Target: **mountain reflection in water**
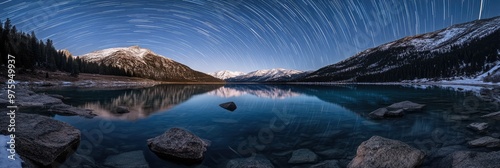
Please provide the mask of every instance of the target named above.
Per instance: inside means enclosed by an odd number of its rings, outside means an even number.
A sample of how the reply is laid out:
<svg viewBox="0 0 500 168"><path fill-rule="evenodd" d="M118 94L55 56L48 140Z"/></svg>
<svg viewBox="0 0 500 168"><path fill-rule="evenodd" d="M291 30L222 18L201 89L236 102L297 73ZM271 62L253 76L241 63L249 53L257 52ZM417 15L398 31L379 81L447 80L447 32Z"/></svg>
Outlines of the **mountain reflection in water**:
<svg viewBox="0 0 500 168"><path fill-rule="evenodd" d="M148 88L112 91L101 90L99 94L89 94L89 96L96 96L95 101L84 102L77 107L79 107L92 110L100 117L108 119L127 120L135 120L147 117L158 112L164 112L177 105L188 100L192 97L196 95L205 93L221 87L221 85L162 85ZM107 95L107 92L120 92L120 94L111 96L104 99L102 98L96 98L102 95ZM129 112L121 113L115 112L117 108L126 108Z"/></svg>

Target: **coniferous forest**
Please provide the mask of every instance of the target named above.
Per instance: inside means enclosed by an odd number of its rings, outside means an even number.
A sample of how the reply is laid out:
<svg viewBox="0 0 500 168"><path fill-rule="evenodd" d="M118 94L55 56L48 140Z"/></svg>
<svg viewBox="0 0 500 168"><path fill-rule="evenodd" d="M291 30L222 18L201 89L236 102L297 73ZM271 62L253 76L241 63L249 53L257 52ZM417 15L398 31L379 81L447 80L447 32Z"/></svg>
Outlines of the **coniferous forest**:
<svg viewBox="0 0 500 168"><path fill-rule="evenodd" d="M111 75L129 76L131 75L118 68L110 66L102 65L95 63L88 63L77 57L73 57L67 50L56 50L53 44L53 41L49 39L45 40L41 40L36 37L35 32L27 33L18 30L15 25L12 24L10 19L7 18L4 22L0 20L0 65L6 66L9 54L15 57L15 65L17 73L27 73L34 72L37 70L58 71L67 72L72 76L78 76L79 72L86 73L102 74Z"/></svg>

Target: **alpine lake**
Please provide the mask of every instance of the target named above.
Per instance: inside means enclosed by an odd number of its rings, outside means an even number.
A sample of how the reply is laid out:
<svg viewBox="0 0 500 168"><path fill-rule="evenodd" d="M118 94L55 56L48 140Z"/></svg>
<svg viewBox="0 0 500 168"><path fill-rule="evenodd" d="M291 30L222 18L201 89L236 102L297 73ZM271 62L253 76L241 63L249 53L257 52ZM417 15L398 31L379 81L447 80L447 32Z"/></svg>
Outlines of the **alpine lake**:
<svg viewBox="0 0 500 168"><path fill-rule="evenodd" d="M288 163L292 152L299 149L309 149L319 156L318 163L325 160L338 160L341 167L345 167L355 156L357 147L364 141L375 135L401 141L426 153L425 161L422 166L434 167L443 156L439 153L440 149L450 147L454 150L492 151L488 148L473 148L468 146L467 142L486 135L495 137L500 135L500 122L480 116L500 110L498 104L481 99L479 92L433 86L401 85L296 85L228 84L226 85L165 85L136 89L111 89L61 88L50 90L36 91L65 96L64 103L78 107L91 109L98 115L93 118L85 118L77 116L54 116L55 120L66 122L82 131L81 142L75 154L91 157L97 165L103 165L108 157L134 151L138 156L132 157L152 167L226 167L227 162L232 159L259 155L268 158L275 167L308 166ZM172 127L184 128L210 143L202 163L188 165L160 158L148 148L146 140L161 135ZM367 115L376 109L406 100L426 105L424 109L418 112L405 113L402 117L373 120ZM487 122L489 126L487 132L479 133L466 127L473 122ZM226 102L234 102L237 106L237 110L229 111L218 105ZM78 167L79 162L70 159L64 164ZM127 112L117 112L116 107L127 107ZM126 162L131 160L121 159Z"/></svg>

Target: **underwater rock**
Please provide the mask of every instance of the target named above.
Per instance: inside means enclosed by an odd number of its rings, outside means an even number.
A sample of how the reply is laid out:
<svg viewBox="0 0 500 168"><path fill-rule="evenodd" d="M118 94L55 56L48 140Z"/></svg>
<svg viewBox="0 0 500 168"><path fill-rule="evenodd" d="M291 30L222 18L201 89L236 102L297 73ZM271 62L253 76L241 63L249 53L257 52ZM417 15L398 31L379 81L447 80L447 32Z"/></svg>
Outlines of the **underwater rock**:
<svg viewBox="0 0 500 168"><path fill-rule="evenodd" d="M488 127L488 123L472 123L467 126L467 127L472 129L476 131L482 132L486 130Z"/></svg>
<svg viewBox="0 0 500 168"><path fill-rule="evenodd" d="M120 154L107 157L104 163L105 166L115 168L149 168L149 164L147 162L145 158L142 150L136 150L138 151L133 151Z"/></svg>
<svg viewBox="0 0 500 168"><path fill-rule="evenodd" d="M403 101L401 102L395 103L387 107L388 110L393 111L402 109L403 110L407 112L419 111L425 107L425 105L416 103L409 101Z"/></svg>
<svg viewBox="0 0 500 168"><path fill-rule="evenodd" d="M492 113L485 115L481 116L481 117L486 118L498 120L500 120L500 111Z"/></svg>
<svg viewBox="0 0 500 168"><path fill-rule="evenodd" d="M226 168L274 168L274 167L270 161L270 160L262 156L258 155L254 157L245 158L241 158L233 159L231 160L227 163Z"/></svg>
<svg viewBox="0 0 500 168"><path fill-rule="evenodd" d="M308 149L298 149L293 152L291 157L288 162L288 163L293 164L310 163L312 163L317 162L318 158L318 157L315 153Z"/></svg>
<svg viewBox="0 0 500 168"><path fill-rule="evenodd" d="M320 163L310 166L309 168L339 168L341 167L337 164L339 164L337 160L328 160L324 161Z"/></svg>
<svg viewBox="0 0 500 168"><path fill-rule="evenodd" d="M440 168L473 168L471 167L478 168L498 168L498 165L500 165L500 151L486 153L486 152L461 151L457 151L447 156L443 159L441 161L439 165Z"/></svg>
<svg viewBox="0 0 500 168"><path fill-rule="evenodd" d="M475 147L500 147L500 139L495 138L487 136L485 136L468 142L469 145Z"/></svg>

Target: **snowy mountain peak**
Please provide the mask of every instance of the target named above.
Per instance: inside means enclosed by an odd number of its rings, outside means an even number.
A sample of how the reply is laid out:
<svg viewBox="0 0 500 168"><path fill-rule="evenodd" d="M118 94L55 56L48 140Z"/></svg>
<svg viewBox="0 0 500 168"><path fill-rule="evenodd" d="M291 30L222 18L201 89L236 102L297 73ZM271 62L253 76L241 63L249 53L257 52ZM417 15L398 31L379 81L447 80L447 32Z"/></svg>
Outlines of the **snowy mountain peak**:
<svg viewBox="0 0 500 168"><path fill-rule="evenodd" d="M111 48L95 51L92 52L81 56L82 57L86 57L87 60L93 62L91 61L96 61L113 54L120 54L137 57L142 59L146 55L148 54L161 56L148 49L142 48L138 46L131 46L129 47L123 47Z"/></svg>
<svg viewBox="0 0 500 168"><path fill-rule="evenodd" d="M242 75L230 78L227 78L227 81L249 82L260 82L279 81L287 81L296 78L297 76L301 76L303 74L308 73L303 71L295 70L289 70L281 68L276 68L274 69L267 69L254 71L247 74Z"/></svg>
<svg viewBox="0 0 500 168"><path fill-rule="evenodd" d="M244 75L245 73L237 71L221 70L223 71L212 72L214 73L209 73L209 75L210 75L217 78L224 80L230 78L232 78L238 76Z"/></svg>

